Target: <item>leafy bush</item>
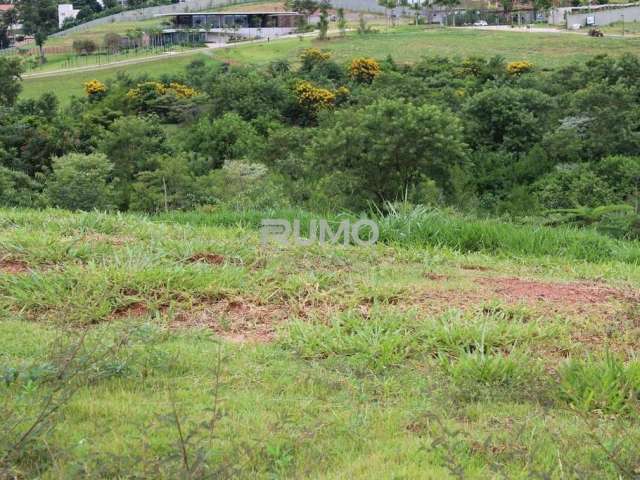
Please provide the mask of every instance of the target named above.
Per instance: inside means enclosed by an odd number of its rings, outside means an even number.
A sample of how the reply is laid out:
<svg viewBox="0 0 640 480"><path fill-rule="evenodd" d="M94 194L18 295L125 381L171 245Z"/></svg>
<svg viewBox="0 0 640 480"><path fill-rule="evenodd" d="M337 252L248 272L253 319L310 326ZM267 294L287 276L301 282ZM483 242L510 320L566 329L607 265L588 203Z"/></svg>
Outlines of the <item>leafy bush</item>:
<svg viewBox="0 0 640 480"><path fill-rule="evenodd" d="M370 83L380 74L381 70L379 63L375 60L370 58L357 58L352 60L349 69L350 78L361 83Z"/></svg>
<svg viewBox="0 0 640 480"><path fill-rule="evenodd" d="M461 126L453 115L432 105L416 106L400 100L380 100L366 107L337 111L334 115L323 118L317 135L307 152L308 159L326 174L336 170L351 174L359 183L351 194L355 208L362 208L369 200L376 203L401 198L427 178L435 180L440 187L447 188L451 166L463 162L465 155Z"/></svg>
<svg viewBox="0 0 640 480"><path fill-rule="evenodd" d="M13 171L4 167L0 166L0 205L10 206L31 207L37 207L42 205L42 199L40 193L42 187L39 183L24 173Z"/></svg>
<svg viewBox="0 0 640 480"><path fill-rule="evenodd" d="M211 170L222 167L225 161L247 158L259 158L264 143L253 126L244 120L237 113L226 113L222 117L214 119L203 118L187 132L183 141L186 149L191 152L199 153L207 158L207 164L201 166L198 173L203 174Z"/></svg>
<svg viewBox="0 0 640 480"><path fill-rule="evenodd" d="M74 51L78 54L83 55L89 55L95 52L99 48L96 42L90 39L77 39L73 41L72 47Z"/></svg>
<svg viewBox="0 0 640 480"><path fill-rule="evenodd" d="M107 182L113 170L113 166L104 154L83 155L79 154L70 154L53 160L53 172L46 181L45 188L45 193L53 206L75 210L107 210L114 207L114 194L111 185Z"/></svg>
<svg viewBox="0 0 640 480"><path fill-rule="evenodd" d="M515 76L522 75L523 73L527 73L533 70L534 66L533 64L527 61L514 61L516 62L511 62L507 64L506 68L508 73Z"/></svg>
<svg viewBox="0 0 640 480"><path fill-rule="evenodd" d="M92 80L85 83L84 87L86 93L90 98L95 99L102 97L107 91L107 88L105 84L97 80Z"/></svg>

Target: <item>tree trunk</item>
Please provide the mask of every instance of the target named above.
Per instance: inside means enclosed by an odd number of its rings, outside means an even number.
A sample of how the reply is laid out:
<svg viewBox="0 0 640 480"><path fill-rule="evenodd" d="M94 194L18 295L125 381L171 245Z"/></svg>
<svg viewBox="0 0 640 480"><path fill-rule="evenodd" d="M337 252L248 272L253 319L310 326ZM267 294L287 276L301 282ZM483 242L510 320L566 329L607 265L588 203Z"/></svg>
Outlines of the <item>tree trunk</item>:
<svg viewBox="0 0 640 480"><path fill-rule="evenodd" d="M39 63L42 65L46 63L45 51L44 50L43 44L39 44L38 46L39 50Z"/></svg>

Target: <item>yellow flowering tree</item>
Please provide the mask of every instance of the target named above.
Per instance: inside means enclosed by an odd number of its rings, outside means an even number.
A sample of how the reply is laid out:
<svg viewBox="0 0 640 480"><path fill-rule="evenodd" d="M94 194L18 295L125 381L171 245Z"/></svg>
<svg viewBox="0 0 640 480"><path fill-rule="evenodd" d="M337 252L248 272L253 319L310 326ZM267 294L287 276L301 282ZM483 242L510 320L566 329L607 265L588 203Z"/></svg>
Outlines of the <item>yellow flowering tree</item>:
<svg viewBox="0 0 640 480"><path fill-rule="evenodd" d="M141 83L127 92L126 96L129 102L131 108L139 112L151 112L156 113L170 121L180 121L188 116L190 112L194 111L194 102L200 94L198 91L186 85L180 83L174 82L168 84L152 81Z"/></svg>
<svg viewBox="0 0 640 480"><path fill-rule="evenodd" d="M309 48L304 50L300 56L302 63L302 71L308 71L312 70L315 65L322 63L329 60L331 58L331 54L316 48Z"/></svg>
<svg viewBox="0 0 640 480"><path fill-rule="evenodd" d="M349 74L352 80L362 83L370 83L382 72L379 64L376 60L369 58L357 58L352 60L349 69Z"/></svg>
<svg viewBox="0 0 640 480"><path fill-rule="evenodd" d="M532 71L535 65L527 61L516 61L508 63L506 68L508 73L511 75L516 76Z"/></svg>
<svg viewBox="0 0 640 480"><path fill-rule="evenodd" d="M330 90L315 86L310 81L301 81L296 84L295 89L296 96L299 104L309 110L317 112L322 109L331 107L335 104L336 97L335 93Z"/></svg>
<svg viewBox="0 0 640 480"><path fill-rule="evenodd" d="M107 92L107 88L105 84L99 81L94 79L84 84L84 87L86 95L91 98L98 98L102 96Z"/></svg>

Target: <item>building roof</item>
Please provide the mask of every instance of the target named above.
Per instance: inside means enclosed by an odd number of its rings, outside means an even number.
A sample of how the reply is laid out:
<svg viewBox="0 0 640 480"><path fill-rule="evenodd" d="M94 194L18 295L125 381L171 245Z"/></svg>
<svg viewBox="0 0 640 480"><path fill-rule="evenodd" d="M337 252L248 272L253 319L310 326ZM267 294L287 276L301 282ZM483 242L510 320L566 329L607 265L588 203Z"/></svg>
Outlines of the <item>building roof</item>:
<svg viewBox="0 0 640 480"><path fill-rule="evenodd" d="M14 5L12 4L0 4L0 11L8 11L13 9L14 7Z"/></svg>
<svg viewBox="0 0 640 480"><path fill-rule="evenodd" d="M216 12L200 12L192 13L190 12L178 13L156 14L155 17L164 17L168 16L172 17L179 16L190 16L213 15L221 15L225 16L238 15L266 15L289 16L298 16L302 14L295 12L270 11L270 12L261 11L259 12L238 12L218 11Z"/></svg>

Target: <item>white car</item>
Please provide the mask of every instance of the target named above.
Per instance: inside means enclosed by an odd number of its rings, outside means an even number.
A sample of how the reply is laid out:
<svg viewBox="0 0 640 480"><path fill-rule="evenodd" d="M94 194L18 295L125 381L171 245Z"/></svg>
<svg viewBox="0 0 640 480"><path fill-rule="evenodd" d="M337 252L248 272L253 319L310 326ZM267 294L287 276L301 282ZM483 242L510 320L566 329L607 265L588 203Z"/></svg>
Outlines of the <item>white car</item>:
<svg viewBox="0 0 640 480"><path fill-rule="evenodd" d="M479 20L472 25L477 26L488 26L488 24L487 22L483 20Z"/></svg>

